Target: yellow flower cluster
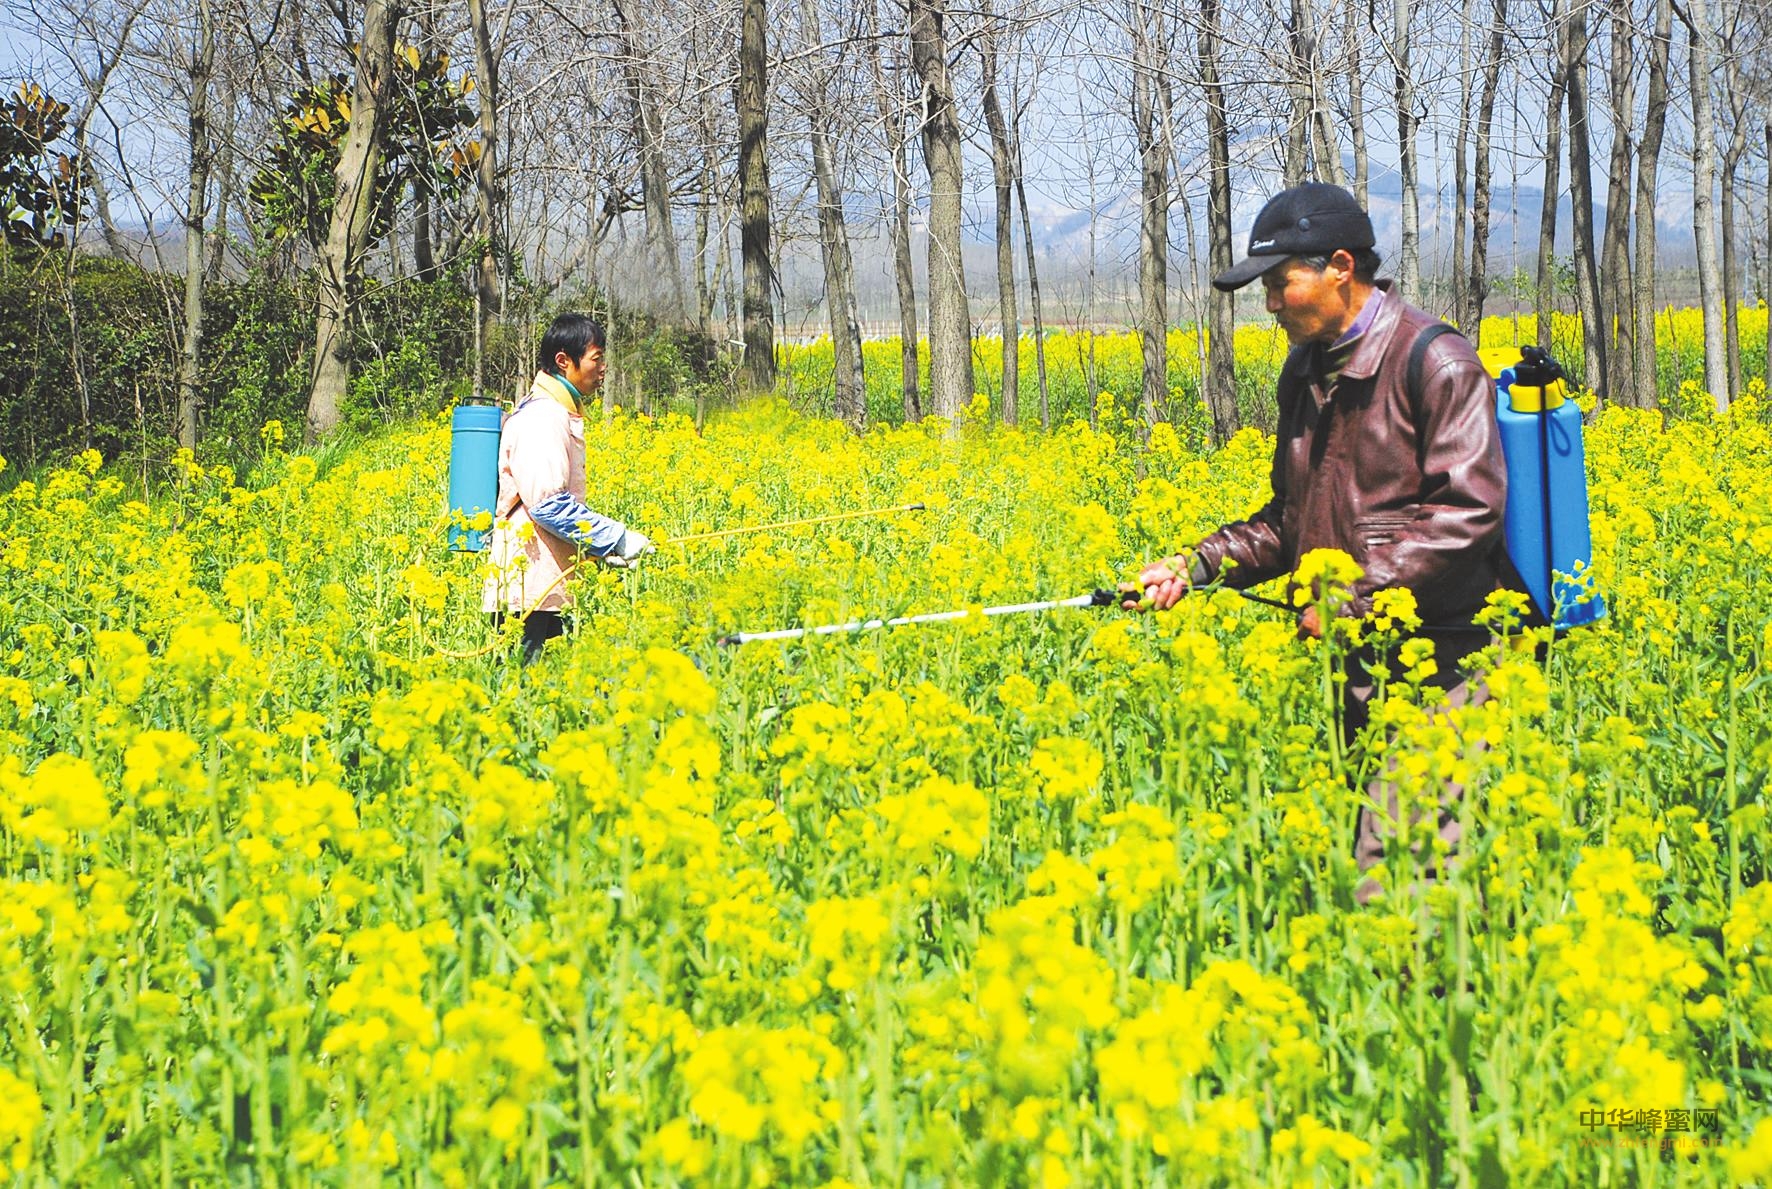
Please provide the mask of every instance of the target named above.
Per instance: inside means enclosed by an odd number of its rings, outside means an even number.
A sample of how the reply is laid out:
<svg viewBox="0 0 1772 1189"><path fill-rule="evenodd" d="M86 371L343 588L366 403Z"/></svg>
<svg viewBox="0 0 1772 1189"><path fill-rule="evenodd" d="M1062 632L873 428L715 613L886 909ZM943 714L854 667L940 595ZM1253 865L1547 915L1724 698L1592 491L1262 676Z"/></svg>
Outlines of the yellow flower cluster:
<svg viewBox="0 0 1772 1189"><path fill-rule="evenodd" d="M723 634L1070 596L1116 583L1265 500L1271 440L1252 428L1209 455L1186 418L1142 432L1136 407L1103 393L1128 348L1107 336L1055 336L1048 349L1098 369L1060 402L1050 434L993 426L979 403L960 421L850 432L768 401L694 424L622 413L589 424L592 502L658 538L920 502L926 510L662 547L637 570L592 569L572 581L573 631L526 670L477 606L484 559L444 552L447 428L429 423L317 460L284 453L269 426L263 466L243 478L181 458L171 489L148 499L85 455L0 493L0 961L0 1176L25 1185L102 1183L1169 1184L1420 1184L1467 1169L1532 1186L1765 1178L1772 1139L1756 1105L1772 1035L1772 890L1763 774L1772 760L1772 429L1758 380L1727 416L1600 410L1588 429L1597 582L1613 615L1548 646L1498 599L1495 644L1471 661L1488 695L1454 707L1434 685L1456 661L1421 641L1411 592L1386 591L1327 641L1299 640L1295 615L1218 591L1156 615L1074 609L721 648ZM1356 909L1352 831L1365 784L1381 774L1412 816L1377 876L1386 898ZM1702 1111L1712 1141L1672 1173L1595 1116ZM1370 729L1343 739L1338 655L1368 645L1383 661ZM1347 555L1322 552L1291 578L1304 600L1332 603L1354 575ZM1459 861L1424 888L1421 867L1443 868L1440 794L1461 783ZM1239 355L1258 370L1284 357L1270 330L1239 330Z"/></svg>

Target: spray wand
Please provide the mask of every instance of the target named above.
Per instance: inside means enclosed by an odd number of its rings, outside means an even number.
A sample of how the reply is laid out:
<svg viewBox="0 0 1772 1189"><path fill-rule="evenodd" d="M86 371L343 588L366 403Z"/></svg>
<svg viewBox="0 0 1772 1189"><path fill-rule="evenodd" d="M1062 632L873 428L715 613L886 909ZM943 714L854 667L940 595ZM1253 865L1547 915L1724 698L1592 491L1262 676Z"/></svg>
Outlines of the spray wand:
<svg viewBox="0 0 1772 1189"><path fill-rule="evenodd" d="M927 510L923 502L860 510L678 536L655 542L654 547L689 544L766 531L823 524L846 520L872 517ZM580 561L569 566L537 596L531 605L531 611L577 572ZM472 659L487 654L498 646L499 640L475 650L459 651L437 646L433 651L454 659ZM516 617L520 624L527 619L530 611L524 611ZM961 612L945 618L958 618L966 613Z"/></svg>

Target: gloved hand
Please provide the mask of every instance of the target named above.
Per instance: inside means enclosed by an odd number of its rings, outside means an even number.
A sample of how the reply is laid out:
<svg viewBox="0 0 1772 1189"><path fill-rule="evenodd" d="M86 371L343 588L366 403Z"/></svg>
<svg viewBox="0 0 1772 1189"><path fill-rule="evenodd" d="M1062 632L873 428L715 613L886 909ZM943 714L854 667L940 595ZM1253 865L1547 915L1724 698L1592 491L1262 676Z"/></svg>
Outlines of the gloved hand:
<svg viewBox="0 0 1772 1189"><path fill-rule="evenodd" d="M618 556L626 563L631 563L640 556L656 552L654 545L645 534L631 528L625 530L614 554Z"/></svg>

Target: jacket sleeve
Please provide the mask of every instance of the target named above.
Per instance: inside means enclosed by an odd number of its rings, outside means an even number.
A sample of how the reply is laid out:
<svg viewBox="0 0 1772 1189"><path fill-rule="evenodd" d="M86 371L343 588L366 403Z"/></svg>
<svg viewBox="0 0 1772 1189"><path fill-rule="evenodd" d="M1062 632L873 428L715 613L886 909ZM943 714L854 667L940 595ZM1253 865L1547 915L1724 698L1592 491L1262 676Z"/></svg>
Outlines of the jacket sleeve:
<svg viewBox="0 0 1772 1189"><path fill-rule="evenodd" d="M528 424L515 431L521 436L513 443L512 470L518 495L536 526L599 557L618 550L626 525L595 512L569 493L570 456L564 423L554 433L552 420L544 424ZM507 424L507 433L515 426Z"/></svg>
<svg viewBox="0 0 1772 1189"><path fill-rule="evenodd" d="M540 527L574 544L595 556L604 556L617 551L626 530L625 524L599 514L563 490L528 506L532 520Z"/></svg>
<svg viewBox="0 0 1772 1189"><path fill-rule="evenodd" d="M1286 573L1291 570L1282 539L1282 525L1287 496L1285 465L1292 418L1290 407L1282 407L1270 477L1271 499L1247 519L1227 524L1206 537L1196 547L1192 577L1198 582L1214 580L1222 575L1226 586L1236 589L1249 588ZM1226 562L1234 563L1227 571Z"/></svg>
<svg viewBox="0 0 1772 1189"><path fill-rule="evenodd" d="M1447 335L1436 341L1426 361L1422 391L1414 402L1423 495L1411 521L1387 541L1367 544L1365 574L1353 587L1352 614L1367 614L1372 593L1385 588L1408 587L1424 608L1433 608L1444 585L1485 560L1501 539L1506 493L1506 470L1494 409L1494 383L1466 343Z"/></svg>

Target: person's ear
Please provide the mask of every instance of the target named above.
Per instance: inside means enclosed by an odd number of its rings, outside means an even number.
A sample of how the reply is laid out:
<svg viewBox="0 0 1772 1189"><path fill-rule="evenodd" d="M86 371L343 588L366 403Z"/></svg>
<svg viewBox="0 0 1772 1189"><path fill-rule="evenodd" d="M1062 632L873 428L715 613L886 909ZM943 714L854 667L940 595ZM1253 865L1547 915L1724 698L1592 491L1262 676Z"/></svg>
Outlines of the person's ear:
<svg viewBox="0 0 1772 1189"><path fill-rule="evenodd" d="M1345 275L1344 279L1351 279L1355 275L1356 264L1351 252L1345 249L1337 249L1330 258L1330 264Z"/></svg>
<svg viewBox="0 0 1772 1189"><path fill-rule="evenodd" d="M568 367L572 366L573 362L565 351L561 351L556 353L555 364L555 372L562 375Z"/></svg>

